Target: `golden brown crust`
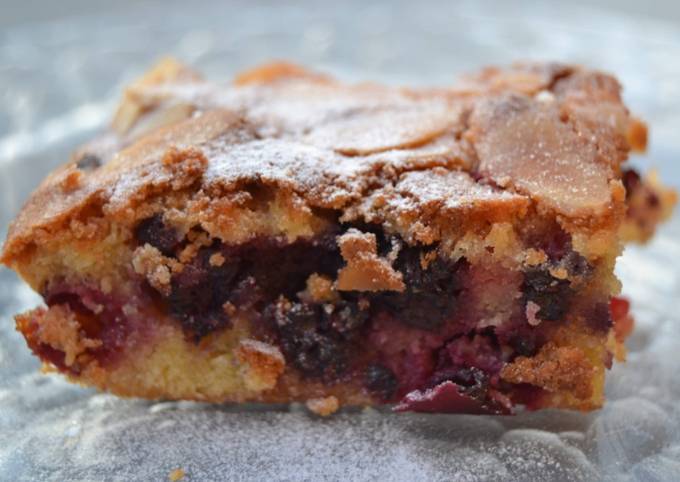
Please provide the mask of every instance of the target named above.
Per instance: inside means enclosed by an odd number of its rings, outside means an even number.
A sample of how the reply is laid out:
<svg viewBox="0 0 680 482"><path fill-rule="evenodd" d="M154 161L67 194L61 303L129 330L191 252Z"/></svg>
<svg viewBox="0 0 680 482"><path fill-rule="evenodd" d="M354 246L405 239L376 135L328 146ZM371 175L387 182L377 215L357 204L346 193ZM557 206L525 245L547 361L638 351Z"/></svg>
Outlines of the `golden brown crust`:
<svg viewBox="0 0 680 482"><path fill-rule="evenodd" d="M387 219L402 216L407 209L400 205L397 215L375 206L384 198L406 197L415 205L431 206L421 220L413 208L407 222L418 227L430 225L436 209L465 211L463 206L473 206L477 218L484 209L490 218L505 213L509 202L519 208L531 201L566 218L601 217L609 222L618 200L610 194L610 181L615 178L628 149L625 133L638 132L629 137L634 148L641 148L639 121L630 118L620 101L617 81L604 74L556 65L528 65L486 71L460 88L421 90L388 88L370 84L348 86L290 65L270 65L246 74L230 87L212 86L178 63L166 61L128 89L117 118L117 134L108 134L106 150L92 144L89 155L100 156L104 166L81 170L71 163L51 174L36 191L10 228L1 260L9 264L34 245L62 230L69 230L102 214L128 222L136 217L134 210L150 197L190 188L197 206L224 201L253 183L289 193L301 209L333 208L349 218ZM461 182L440 182L437 190L424 190L415 179L421 176L434 178L462 176L433 170L471 172L470 189L461 189ZM437 234L411 232L402 226L411 239L432 240ZM599 113L600 106L617 119L614 128ZM503 187L478 186L480 175ZM598 132L596 144L584 139L583 133ZM178 115L177 106L183 106L194 115ZM97 236L95 226L81 236ZM111 157L112 145L123 149ZM541 146L538 137L551 141Z"/></svg>
<svg viewBox="0 0 680 482"><path fill-rule="evenodd" d="M584 352L579 347L559 347L550 341L533 357L519 357L514 361L503 368L501 372L501 378L507 382L517 384L526 383L540 387L550 392L564 392L572 394L579 399L586 400L590 398L593 392L592 381L594 368Z"/></svg>

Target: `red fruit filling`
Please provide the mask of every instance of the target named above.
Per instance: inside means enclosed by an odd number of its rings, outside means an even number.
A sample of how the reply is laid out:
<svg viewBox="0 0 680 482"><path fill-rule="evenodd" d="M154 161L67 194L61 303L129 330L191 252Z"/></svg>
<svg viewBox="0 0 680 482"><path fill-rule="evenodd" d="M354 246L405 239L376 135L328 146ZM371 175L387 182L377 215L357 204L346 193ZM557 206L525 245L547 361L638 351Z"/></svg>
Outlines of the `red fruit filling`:
<svg viewBox="0 0 680 482"><path fill-rule="evenodd" d="M67 305L77 318L80 327L87 338L102 341L101 346L94 348L88 348L86 352L88 356L96 360L102 367L111 366L118 361L131 333L135 333L138 339L150 329L141 316L132 314L125 314L123 299L114 295L107 295L96 289L83 285L73 285L60 281L53 282L46 288L43 296L48 306L61 305ZM41 357L49 361L62 370L78 373L79 369L78 365L67 367L64 363L64 353L43 343L31 348ZM146 304L141 299L134 300L136 305Z"/></svg>
<svg viewBox="0 0 680 482"><path fill-rule="evenodd" d="M545 343L551 326L561 321L572 306L575 294L569 280L552 277L551 268L558 264L574 276L588 277L593 270L585 259L573 251L568 234L554 225L546 228L549 235L533 241L548 253L549 260L544 264L507 278L507 287L501 283L499 297L512 297L513 290L523 293L506 320L494 326L477 329L482 314L476 311L481 295L490 283L497 284L502 272L481 272L462 259L455 262L439 257L432 258L424 267L423 258L432 248L406 246L399 238L386 235L377 225L350 226L376 235L379 255L386 256L395 245L401 248L392 266L401 273L406 287L403 292L342 292L335 303L313 303L297 298L310 274L323 274L333 278L344 263L335 240L342 229L314 239L300 240L288 244L273 238L262 238L237 246L224 245L216 239L210 246L201 248L191 263L172 279L170 294L159 297L168 313L179 321L189 337L199 341L203 336L230 325L229 314L224 308L225 303L259 315L256 331L260 337L279 346L289 364L304 377L320 379L327 383L356 379L375 397L384 401L396 401L410 393L431 389L424 399L466 400L478 410L502 411L503 404L492 397L501 388L498 374L504 363L519 355L532 356ZM168 256L174 256L187 243L164 225L159 215L141 222L136 232L138 242L151 244ZM610 317L596 306L592 310L597 329L608 329ZM530 302L539 307L535 316L543 322L538 327L527 323L527 307ZM210 261L218 253L225 261L217 267ZM449 388L438 389L452 384L458 388L455 398Z"/></svg>
<svg viewBox="0 0 680 482"><path fill-rule="evenodd" d="M421 412L444 413L491 414L511 414L511 401L498 392L487 391L488 395L485 400L478 398L475 394L471 395L471 388L451 381L445 381L432 388L413 391L406 395L394 409L398 412L408 411Z"/></svg>
<svg viewBox="0 0 680 482"><path fill-rule="evenodd" d="M618 340L621 341L625 340L630 334L634 327L634 320L630 313L630 302L626 299L622 297L612 297L610 301L609 308L615 335Z"/></svg>
<svg viewBox="0 0 680 482"><path fill-rule="evenodd" d="M252 314L257 336L280 347L288 364L305 377L332 383L355 380L377 399L386 402L402 401L397 410L508 413L510 402L501 394L510 388L499 379L500 368L517 356L533 356L547 340L551 329L573 308L576 293L568 280L553 277L550 268L558 264L574 276L589 277L593 268L571 248L570 238L560 229L543 241L550 258L545 264L518 273L471 266L464 258L455 262L439 257L422 261L433 248L407 247L400 239L386 235L374 226L359 226L377 235L379 255L387 255L395 244L401 247L392 266L403 274L404 292L340 292L334 303L315 303L297 298L312 273L335 276L344 263L334 239L341 230L316 238L287 243L273 238L262 238L234 247L215 240L210 246L200 248L194 259L172 278L169 293L160 294L145 284L133 301L138 307L157 306L178 321L188 338L198 342L206 335L229 326L231 311L224 308L227 304ZM114 363L132 332L142 333L148 325L137 315L125 315L122 301L95 289L52 282L44 292L48 305L67 304L76 315L87 337L103 341L87 353L104 365ZM156 246L165 256L175 256L188 244L157 215L140 222L135 232L138 243ZM587 317L594 329L607 331L614 321L620 332L627 316L625 301L613 299L610 308L604 303L586 304ZM485 301L483 295L493 288L498 299L517 299L500 322L479 326ZM64 354L44 344L33 349L42 357L65 371ZM512 387L513 399L531 406L538 395L532 388ZM527 308L530 302L539 308L534 314L542 323L528 323ZM212 262L219 253L220 263Z"/></svg>

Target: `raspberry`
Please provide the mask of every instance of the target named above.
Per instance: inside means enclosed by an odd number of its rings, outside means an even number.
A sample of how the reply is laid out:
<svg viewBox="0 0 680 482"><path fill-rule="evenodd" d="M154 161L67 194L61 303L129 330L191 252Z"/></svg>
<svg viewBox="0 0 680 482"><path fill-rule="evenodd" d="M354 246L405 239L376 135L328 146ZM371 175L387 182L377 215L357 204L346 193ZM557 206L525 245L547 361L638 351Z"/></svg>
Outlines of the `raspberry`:
<svg viewBox="0 0 680 482"><path fill-rule="evenodd" d="M482 401L486 398L489 382L489 377L485 372L475 367L453 367L435 372L431 378L429 383L429 387L435 387L447 381L451 381L461 388L461 392L474 399Z"/></svg>

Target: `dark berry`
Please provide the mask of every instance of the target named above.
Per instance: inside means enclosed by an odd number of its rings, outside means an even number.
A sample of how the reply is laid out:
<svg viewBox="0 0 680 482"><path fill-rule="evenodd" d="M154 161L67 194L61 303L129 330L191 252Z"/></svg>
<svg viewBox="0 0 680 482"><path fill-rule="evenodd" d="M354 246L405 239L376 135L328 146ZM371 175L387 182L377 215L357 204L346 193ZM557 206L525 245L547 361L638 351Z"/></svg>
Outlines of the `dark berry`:
<svg viewBox="0 0 680 482"><path fill-rule="evenodd" d="M212 302L212 297L208 271L202 267L190 264L185 266L181 272L173 276L171 284L171 290L167 299L170 310L173 314L183 317L188 317L191 313L200 312L205 312L209 309Z"/></svg>
<svg viewBox="0 0 680 482"><path fill-rule="evenodd" d="M546 267L541 268L532 268L524 273L524 282L523 289L526 302L532 302L538 305L540 309L536 315L542 320L554 321L562 319L566 313L570 305L573 291L568 280L554 278L550 273Z"/></svg>
<svg viewBox="0 0 680 482"><path fill-rule="evenodd" d="M79 158L76 162L76 168L87 171L96 169L102 165L101 159L97 156L93 154L88 153Z"/></svg>
<svg viewBox="0 0 680 482"><path fill-rule="evenodd" d="M220 266L211 266L209 262L210 256L217 251L211 248L203 248L190 264L185 265L182 271L174 275L171 282L171 290L166 299L170 313L181 321L183 328L198 339L216 330L227 326L229 320L223 308L233 291L239 268L238 262L227 260Z"/></svg>
<svg viewBox="0 0 680 482"><path fill-rule="evenodd" d="M167 256L172 256L179 243L178 234L174 229L165 225L161 214L156 214L153 216L143 220L138 224L135 230L135 237L140 245L148 244L156 248L162 253Z"/></svg>
<svg viewBox="0 0 680 482"><path fill-rule="evenodd" d="M534 356L537 350L536 341L533 336L527 336L517 335L510 339L509 343L517 355L524 356Z"/></svg>
<svg viewBox="0 0 680 482"><path fill-rule="evenodd" d="M449 319L454 311L458 302L457 296L460 291L459 272L466 266L464 261L453 263L438 257L433 260L424 268L421 263L422 249L408 247L402 249L395 263L395 268L402 273L406 289L403 293L385 293L378 296L376 305L380 308L386 309L402 322L422 329L433 330Z"/></svg>
<svg viewBox="0 0 680 482"><path fill-rule="evenodd" d="M547 237L547 241L542 242L543 249L551 261L557 261L563 258L572 248L571 239L570 235L565 231L557 226L551 229L552 235Z"/></svg>
<svg viewBox="0 0 680 482"><path fill-rule="evenodd" d="M392 398L397 388L398 382L396 377L390 369L380 364L371 364L366 369L364 373L364 383L367 389L372 393L378 396L383 400L388 400Z"/></svg>
<svg viewBox="0 0 680 482"><path fill-rule="evenodd" d="M585 257L574 251L568 252L563 259L564 267L568 270L569 274L573 276L587 276L592 272L593 268L590 264Z"/></svg>
<svg viewBox="0 0 680 482"><path fill-rule="evenodd" d="M597 331L606 333L612 326L613 322L610 309L608 303L596 303L586 314L586 321L590 327Z"/></svg>
<svg viewBox="0 0 680 482"><path fill-rule="evenodd" d="M329 307L331 309L324 309L325 318L330 327L337 332L343 334L352 332L364 325L369 320L369 314L368 310L361 310L356 302L342 300Z"/></svg>
<svg viewBox="0 0 680 482"><path fill-rule="evenodd" d="M285 303L279 302L274 310L274 319L278 332L283 353L292 364L306 376L333 379L344 373L347 367L347 358L341 342L331 332L324 332L319 329L323 314L321 306L304 303L294 303L289 306Z"/></svg>
<svg viewBox="0 0 680 482"><path fill-rule="evenodd" d="M173 275L170 295L166 297L167 308L173 316L182 322L184 328L196 337L204 335L228 325L223 307L227 301L236 308L251 308L258 312L281 296L292 298L305 287L306 280L311 273L335 274L343 262L334 242L333 251L326 235L310 240L300 240L290 244L276 238L257 238L241 245L225 245L215 240L211 246L202 248L182 272ZM365 322L368 314L358 309L356 302L342 302L331 311L320 316L321 321L333 325L338 332L349 333ZM165 238L161 218L145 219L138 230L142 238L160 245ZM218 265L209 261L217 253L225 260Z"/></svg>

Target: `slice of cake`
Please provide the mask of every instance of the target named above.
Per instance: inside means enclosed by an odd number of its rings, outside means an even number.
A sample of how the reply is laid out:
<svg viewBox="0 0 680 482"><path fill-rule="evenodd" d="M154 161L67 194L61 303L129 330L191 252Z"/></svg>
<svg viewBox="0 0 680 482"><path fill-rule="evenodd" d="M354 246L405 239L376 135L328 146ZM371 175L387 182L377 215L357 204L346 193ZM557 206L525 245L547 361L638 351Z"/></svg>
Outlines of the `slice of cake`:
<svg viewBox="0 0 680 482"><path fill-rule="evenodd" d="M519 65L506 69L487 69L453 87L434 89L393 88L372 84L347 85L289 64L271 64L240 75L232 85L214 85L175 61L165 60L128 88L109 131L77 151L71 161L47 177L11 226L1 259L44 297L46 305L17 316L17 326L45 367L61 372L74 381L125 396L219 402L302 402L323 415L342 405L396 404L398 410L510 414L515 407L593 409L603 404L604 371L625 354L622 343L633 324L613 270L624 239L645 240L675 204L674 194L622 167L631 149L644 150L647 130L621 103L619 83L606 74L563 65Z"/></svg>

